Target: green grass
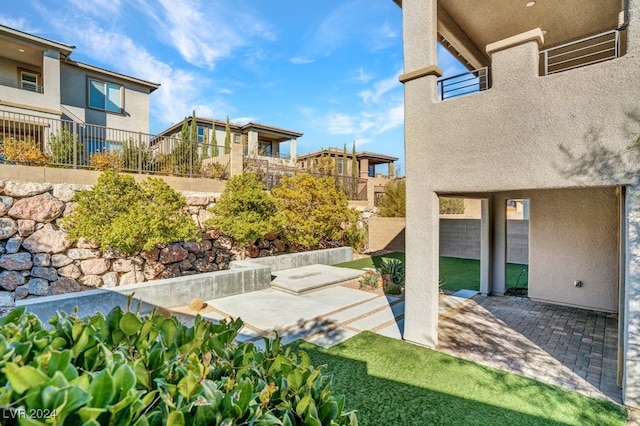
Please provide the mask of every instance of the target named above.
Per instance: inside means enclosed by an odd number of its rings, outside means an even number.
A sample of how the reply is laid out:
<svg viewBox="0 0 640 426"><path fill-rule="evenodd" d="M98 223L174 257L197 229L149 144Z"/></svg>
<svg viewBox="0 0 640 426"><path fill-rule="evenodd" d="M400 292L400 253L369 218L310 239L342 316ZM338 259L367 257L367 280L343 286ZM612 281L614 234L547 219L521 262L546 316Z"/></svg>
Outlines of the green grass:
<svg viewBox="0 0 640 426"><path fill-rule="evenodd" d="M326 364L326 372L333 375L335 393L346 395L346 408L357 409L359 425L519 425L626 425L626 410L617 404L595 399L513 374L482 366L431 350L371 333L364 332L328 350L300 341L293 345L307 352L315 366Z"/></svg>
<svg viewBox="0 0 640 426"><path fill-rule="evenodd" d="M440 257L439 267L443 290L456 291L462 289L479 290L480 284L480 261L478 260L447 257ZM379 268L384 258L394 258L405 262L405 254L402 252L394 252L387 254L360 259L336 265L335 266L345 267L357 269L372 268ZM523 273L518 282L518 277L523 269L528 271L528 265L508 263L506 268L507 280L507 288L514 288L517 282L519 288L528 288L528 273Z"/></svg>

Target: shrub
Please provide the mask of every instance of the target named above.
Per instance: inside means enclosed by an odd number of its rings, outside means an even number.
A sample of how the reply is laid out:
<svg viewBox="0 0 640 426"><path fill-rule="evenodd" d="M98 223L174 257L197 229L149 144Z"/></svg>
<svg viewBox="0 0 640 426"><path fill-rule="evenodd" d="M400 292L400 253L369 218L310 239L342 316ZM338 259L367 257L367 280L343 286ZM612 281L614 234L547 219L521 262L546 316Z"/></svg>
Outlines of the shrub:
<svg viewBox="0 0 640 426"><path fill-rule="evenodd" d="M317 247L322 239L337 239L342 240L344 236L344 230L354 218L354 211L348 207L348 202L345 194L335 189L334 178L318 178L311 175L302 173L294 177L286 176L282 177L280 185L272 190L273 197L277 212L274 217L274 222L286 242L297 244L307 247Z"/></svg>
<svg viewBox="0 0 640 426"><path fill-rule="evenodd" d="M119 152L115 151L105 151L103 152L97 152L90 154L89 159L89 163L91 167L97 170L101 171L110 170L119 170L123 168L123 163L122 158Z"/></svg>
<svg viewBox="0 0 640 426"><path fill-rule="evenodd" d="M67 128L64 128L50 136L47 147L52 163L59 165L73 165L74 155L74 148L76 156L77 164L81 163L85 153L85 145L79 141L76 135L72 134Z"/></svg>
<svg viewBox="0 0 640 426"><path fill-rule="evenodd" d="M380 215L384 217L406 217L406 184L405 179L393 179L385 187L385 192L378 204Z"/></svg>
<svg viewBox="0 0 640 426"><path fill-rule="evenodd" d="M376 272L372 271L368 271L359 279L360 287L363 288L378 288L381 284L382 280L381 275Z"/></svg>
<svg viewBox="0 0 640 426"><path fill-rule="evenodd" d="M464 199L460 198L448 198L442 197L444 198L440 198L439 205L439 214L463 214L465 211Z"/></svg>
<svg viewBox="0 0 640 426"><path fill-rule="evenodd" d="M394 295L398 295L402 293L401 288L400 286L394 283L387 285L384 288L384 292L385 294Z"/></svg>
<svg viewBox="0 0 640 426"><path fill-rule="evenodd" d="M380 268L380 273L383 275L390 275L394 284L398 285L399 287L403 287L405 283L405 270L403 262L401 260L393 258L383 258Z"/></svg>
<svg viewBox="0 0 640 426"><path fill-rule="evenodd" d="M344 231L344 244L353 248L355 252L360 253L364 250L366 237L366 230L363 225L359 221L359 214L355 211L349 223Z"/></svg>
<svg viewBox="0 0 640 426"><path fill-rule="evenodd" d="M122 158L122 166L124 170L138 171L140 167L142 172L153 170L153 156L149 147L145 145L138 145L132 138L122 144L122 151L120 154Z"/></svg>
<svg viewBox="0 0 640 426"><path fill-rule="evenodd" d="M29 137L20 140L9 137L5 137L0 146L0 157L4 159L4 161L33 165L44 165L50 160L40 149L37 143Z"/></svg>
<svg viewBox="0 0 640 426"><path fill-rule="evenodd" d="M82 238L100 245L102 250L112 250L125 254L131 254L139 251L152 249L155 245L177 241L197 239L198 231L196 225L186 211L186 202L183 196L176 192L160 179L148 178L138 185L132 176L119 174L111 169L101 174L96 185L90 190L82 190L73 198L77 204L73 212L62 220L63 226L68 229L69 238L74 239Z"/></svg>
<svg viewBox="0 0 640 426"><path fill-rule="evenodd" d="M144 316L116 306L106 317L100 313L82 319L59 312L49 320L51 327L47 327L34 315L19 308L0 320L0 408L6 413L22 413L39 418L20 420L20 424L47 424L70 425L128 425L243 424L270 425L274 424L357 425L356 413L344 411L344 397L332 394L330 378L312 366L305 352L294 353L281 346L279 338L266 342L265 352L258 351L252 343L234 343L242 324L241 320L214 324L197 316L191 328L153 312Z"/></svg>
<svg viewBox="0 0 640 426"><path fill-rule="evenodd" d="M207 227L212 227L234 238L243 249L247 244L256 240L273 231L271 219L275 212L275 206L272 198L265 190L263 184L256 174L249 172L245 172L241 175L234 176L228 180L225 190L220 199L210 210L215 215L205 223Z"/></svg>

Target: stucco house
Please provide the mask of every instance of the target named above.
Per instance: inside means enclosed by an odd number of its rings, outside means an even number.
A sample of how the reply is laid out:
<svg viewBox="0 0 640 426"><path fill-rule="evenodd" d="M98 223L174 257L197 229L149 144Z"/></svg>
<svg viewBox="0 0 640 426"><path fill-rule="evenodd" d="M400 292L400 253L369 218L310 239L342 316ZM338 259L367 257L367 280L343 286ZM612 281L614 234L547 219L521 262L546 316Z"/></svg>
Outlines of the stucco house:
<svg viewBox="0 0 640 426"><path fill-rule="evenodd" d="M378 199L384 195L384 188L394 177L394 164L399 158L383 154L366 151L356 152L356 161L357 169L355 173L357 180L357 190L352 198L357 201L361 201L362 206L373 207ZM352 168L353 164L353 151L331 147L297 156L297 165L299 169L313 173L325 173L351 179L354 175Z"/></svg>
<svg viewBox="0 0 640 426"><path fill-rule="evenodd" d="M403 9L404 73L399 77L405 88L405 129L407 196L406 240L407 276L404 338L429 347L437 345L438 320L439 196L481 199L482 232L481 261L481 293L500 295L505 292L505 238L507 199L529 199L529 297L534 300L617 314L619 323L617 372L625 404L640 407L640 202L638 136L640 132L640 0L567 1L561 2L496 0L479 3L471 0L393 0ZM439 42L471 70L463 76L443 79L436 51Z"/></svg>
<svg viewBox="0 0 640 426"><path fill-rule="evenodd" d="M74 46L50 40L5 26L0 26L0 136L19 138L31 137L45 151L49 136L60 133L63 128L82 137L89 151L104 150L112 140L126 140L136 134L149 132L149 95L158 88L158 84L76 61L71 58Z"/></svg>

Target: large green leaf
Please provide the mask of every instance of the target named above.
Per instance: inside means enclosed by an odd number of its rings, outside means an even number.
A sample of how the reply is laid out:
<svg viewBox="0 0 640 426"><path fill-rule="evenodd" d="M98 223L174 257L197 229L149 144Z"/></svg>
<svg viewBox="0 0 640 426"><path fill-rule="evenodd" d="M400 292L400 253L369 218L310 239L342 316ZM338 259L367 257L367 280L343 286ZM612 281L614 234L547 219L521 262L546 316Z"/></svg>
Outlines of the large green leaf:
<svg viewBox="0 0 640 426"><path fill-rule="evenodd" d="M130 312L126 312L120 320L119 325L121 329L125 334L127 336L131 336L139 332L142 326L142 323L138 317L134 314Z"/></svg>
<svg viewBox="0 0 640 426"><path fill-rule="evenodd" d="M19 394L21 394L31 388L45 384L49 381L49 377L41 371L29 365L20 367L14 363L7 363L4 369L8 381L13 390Z"/></svg>
<svg viewBox="0 0 640 426"><path fill-rule="evenodd" d="M91 399L89 403L89 407L106 408L111 404L115 395L114 381L111 373L107 370L103 370L95 376L92 381L89 390L91 395Z"/></svg>

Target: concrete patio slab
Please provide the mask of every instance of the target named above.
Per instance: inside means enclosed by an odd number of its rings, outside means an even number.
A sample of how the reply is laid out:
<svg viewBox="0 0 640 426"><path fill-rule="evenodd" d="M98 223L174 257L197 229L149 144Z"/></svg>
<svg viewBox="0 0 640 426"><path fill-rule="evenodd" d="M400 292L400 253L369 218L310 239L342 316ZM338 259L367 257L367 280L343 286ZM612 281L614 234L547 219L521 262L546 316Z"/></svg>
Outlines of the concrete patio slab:
<svg viewBox="0 0 640 426"><path fill-rule="evenodd" d="M318 333L309 337L305 339L308 342L324 348L329 348L343 342L359 333L358 332L345 328L337 328L328 332L322 333Z"/></svg>
<svg viewBox="0 0 640 426"><path fill-rule="evenodd" d="M321 288L334 285L360 277L364 272L361 270L318 264L306 266L290 269L272 272L272 276L276 277L272 280L271 287L280 290L294 294L301 294Z"/></svg>
<svg viewBox="0 0 640 426"><path fill-rule="evenodd" d="M475 290L463 289L462 289L452 294L452 296L461 298L468 299L472 298L479 294L479 292Z"/></svg>

